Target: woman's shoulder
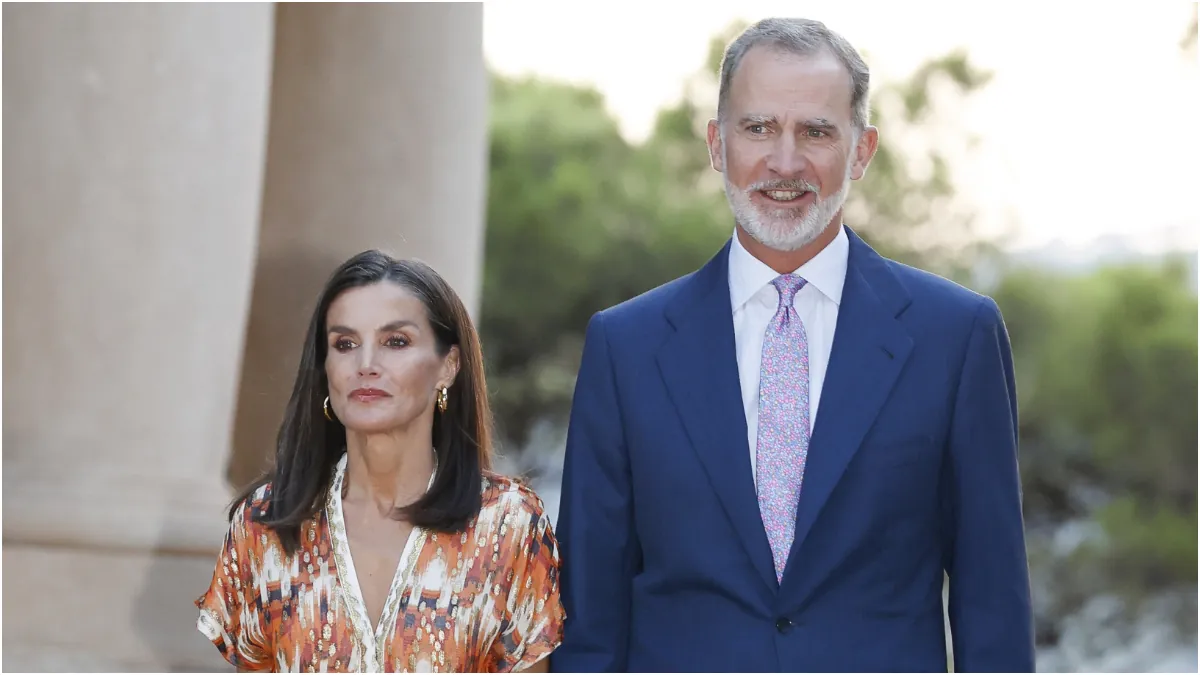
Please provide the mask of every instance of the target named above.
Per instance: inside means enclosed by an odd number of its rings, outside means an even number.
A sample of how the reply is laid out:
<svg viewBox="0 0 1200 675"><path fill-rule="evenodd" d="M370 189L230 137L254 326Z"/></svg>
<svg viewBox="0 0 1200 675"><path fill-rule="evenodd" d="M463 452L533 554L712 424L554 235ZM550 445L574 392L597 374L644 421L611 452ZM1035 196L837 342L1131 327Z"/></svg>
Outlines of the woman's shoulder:
<svg viewBox="0 0 1200 675"><path fill-rule="evenodd" d="M544 567L558 567L558 547L551 519L540 496L524 481L505 476L485 474L483 503L479 517L475 525L473 539L491 541L493 548L493 563L511 568L516 567L526 570Z"/></svg>
<svg viewBox="0 0 1200 675"><path fill-rule="evenodd" d="M491 511L510 516L519 515L524 516L535 522L545 517L545 505L539 495L523 480L495 473L485 472L483 478L481 511L485 513Z"/></svg>
<svg viewBox="0 0 1200 675"><path fill-rule="evenodd" d="M230 514L230 530L237 535L243 537L252 537L256 539L261 530L265 533L265 527L260 524L271 502L272 484L268 482L259 486L232 506Z"/></svg>
<svg viewBox="0 0 1200 675"><path fill-rule="evenodd" d="M272 491L272 483L268 481L260 485L247 494L235 505L234 510L235 517L249 518L256 517L265 512L270 503Z"/></svg>

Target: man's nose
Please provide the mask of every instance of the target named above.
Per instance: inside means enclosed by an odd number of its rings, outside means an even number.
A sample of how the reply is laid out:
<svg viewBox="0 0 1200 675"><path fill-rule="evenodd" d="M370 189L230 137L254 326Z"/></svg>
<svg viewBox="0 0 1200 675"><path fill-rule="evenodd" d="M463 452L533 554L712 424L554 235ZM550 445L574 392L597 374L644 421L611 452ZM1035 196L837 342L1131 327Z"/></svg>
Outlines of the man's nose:
<svg viewBox="0 0 1200 675"><path fill-rule="evenodd" d="M796 178L807 168L808 163L801 147L792 134L780 134L775 139L769 156L767 165L770 170L781 177L787 179Z"/></svg>

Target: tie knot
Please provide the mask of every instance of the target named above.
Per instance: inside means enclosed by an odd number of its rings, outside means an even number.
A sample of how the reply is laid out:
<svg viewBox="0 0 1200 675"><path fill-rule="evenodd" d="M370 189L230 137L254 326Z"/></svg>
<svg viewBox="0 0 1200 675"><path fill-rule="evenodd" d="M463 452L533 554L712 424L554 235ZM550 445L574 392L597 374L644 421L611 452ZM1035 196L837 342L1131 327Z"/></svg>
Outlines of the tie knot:
<svg viewBox="0 0 1200 675"><path fill-rule="evenodd" d="M796 299L796 295L804 285L809 281L805 281L803 276L799 276L795 274L783 274L779 276L776 276L772 284L779 293L779 306L784 307L788 307L792 306L792 300Z"/></svg>
<svg viewBox="0 0 1200 675"><path fill-rule="evenodd" d="M771 282L779 292L781 307L791 306L794 300L796 293L808 282L803 278L794 274L786 274L778 277Z"/></svg>

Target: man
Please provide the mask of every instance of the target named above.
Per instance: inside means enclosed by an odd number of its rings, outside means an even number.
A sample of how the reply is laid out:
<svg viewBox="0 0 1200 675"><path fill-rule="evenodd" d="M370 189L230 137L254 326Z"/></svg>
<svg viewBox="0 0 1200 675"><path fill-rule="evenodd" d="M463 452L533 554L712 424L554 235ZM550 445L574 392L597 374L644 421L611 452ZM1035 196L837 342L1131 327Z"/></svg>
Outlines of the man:
<svg viewBox="0 0 1200 675"><path fill-rule="evenodd" d="M594 316L589 324L570 422L558 535L562 550L566 635L550 666L558 671L942 671L947 668L942 593L947 575L955 671L1033 671L1034 665L1031 611L1017 463L1017 415L1010 344L995 302L938 277L882 258L842 223L842 209L851 181L861 179L877 147L878 131L868 123L868 69L852 46L817 21L769 19L750 27L727 48L722 66L717 119L709 123L707 138L712 165L723 174L737 228L729 243L700 270Z"/></svg>

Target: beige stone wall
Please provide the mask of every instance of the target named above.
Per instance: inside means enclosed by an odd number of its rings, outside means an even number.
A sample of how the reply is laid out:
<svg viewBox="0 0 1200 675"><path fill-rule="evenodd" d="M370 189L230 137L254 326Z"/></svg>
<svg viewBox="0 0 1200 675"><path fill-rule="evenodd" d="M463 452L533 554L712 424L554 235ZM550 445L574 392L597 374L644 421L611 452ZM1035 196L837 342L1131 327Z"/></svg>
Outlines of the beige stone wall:
<svg viewBox="0 0 1200 675"><path fill-rule="evenodd" d="M3 343L3 669L8 670L115 670L222 669L223 661L195 629L193 601L209 582L232 484L267 455L291 380L305 320L318 287L338 261L372 245L428 260L446 275L472 308L478 301L486 161L486 79L481 52L481 6L289 5L251 4L5 5L3 9Z"/></svg>

